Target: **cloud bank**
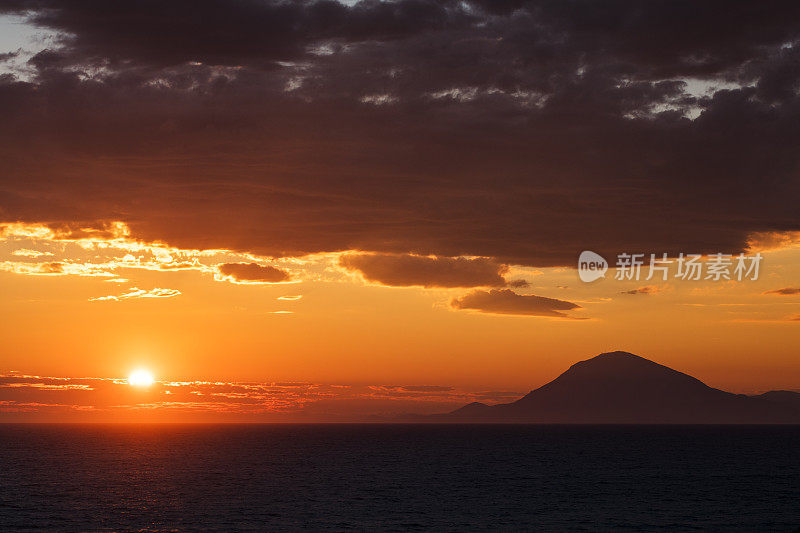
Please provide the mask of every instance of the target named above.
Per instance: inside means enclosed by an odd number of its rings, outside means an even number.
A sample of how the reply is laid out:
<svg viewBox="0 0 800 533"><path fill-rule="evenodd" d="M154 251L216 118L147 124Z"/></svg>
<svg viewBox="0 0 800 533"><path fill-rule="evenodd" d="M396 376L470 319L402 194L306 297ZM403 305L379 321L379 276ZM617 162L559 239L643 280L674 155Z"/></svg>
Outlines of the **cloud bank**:
<svg viewBox="0 0 800 533"><path fill-rule="evenodd" d="M363 1L348 5L326 1L59 2L44 0L0 0L0 13L22 16L29 24L59 36L50 49L34 51L22 70L0 73L0 221L46 222L60 235L78 237L81 222L123 220L137 238L187 249L224 249L271 257L354 250L387 254L493 258L497 263L536 266L572 265L579 251L590 248L607 257L634 251L711 253L744 251L752 234L785 235L800 231L798 163L800 88L800 6L793 1L764 4L614 1L593 5L577 1ZM114 236L114 225L96 230Z"/></svg>

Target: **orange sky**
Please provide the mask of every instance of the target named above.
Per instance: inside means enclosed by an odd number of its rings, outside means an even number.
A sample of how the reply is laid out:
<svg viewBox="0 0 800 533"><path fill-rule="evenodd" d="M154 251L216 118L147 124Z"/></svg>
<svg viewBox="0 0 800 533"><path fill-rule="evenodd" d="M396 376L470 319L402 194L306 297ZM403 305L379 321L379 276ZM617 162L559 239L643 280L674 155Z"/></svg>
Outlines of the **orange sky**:
<svg viewBox="0 0 800 533"><path fill-rule="evenodd" d="M0 4L0 419L104 420L122 416L179 420L189 417L291 417L443 411L473 400L505 403L554 378L574 363L611 350L627 350L737 393L800 388L800 91L800 37L794 12L748 6L700 10L690 3L610 3L601 9L571 7L560 2L225 2L195 2L188 17L181 6L136 2L93 5L45 1ZM764 254L758 279L684 280L674 275L679 254L703 254L707 269L714 254ZM668 279L616 280L615 261L620 253L666 254L674 260ZM578 278L578 255L587 250L603 255L612 266L603 279L588 284ZM153 373L158 383L138 390L123 383L128 373L140 366Z"/></svg>
<svg viewBox="0 0 800 533"><path fill-rule="evenodd" d="M160 382L304 383L340 392L340 412L355 412L371 401L376 411L427 412L445 409L478 398L491 402L507 401L552 379L573 363L607 350L624 349L688 373L715 387L741 392L799 388L800 368L796 355L800 346L800 294L770 294L775 289L791 288L800 275L800 248L793 245L765 251L758 281L618 281L612 268L605 279L590 284L579 281L576 268L511 268L504 271L505 279L530 282L517 293L539 295L580 305L560 317L515 315L454 308L452 301L480 288L400 287L366 281L362 273L342 267L339 253L275 260L230 252L181 250L139 242L121 229L117 236L87 233L62 238L40 226L7 226L0 247L0 278L3 348L2 371L6 376L124 379L133 368L148 368ZM238 262L255 263L289 273L289 279L277 283L236 281L221 275L215 265ZM443 387L443 392L379 398L391 406L377 404L368 387L420 387ZM290 411L311 406L321 399L304 397L281 405ZM137 398L121 398L97 409L136 403ZM628 294L629 290L647 286L646 293Z"/></svg>

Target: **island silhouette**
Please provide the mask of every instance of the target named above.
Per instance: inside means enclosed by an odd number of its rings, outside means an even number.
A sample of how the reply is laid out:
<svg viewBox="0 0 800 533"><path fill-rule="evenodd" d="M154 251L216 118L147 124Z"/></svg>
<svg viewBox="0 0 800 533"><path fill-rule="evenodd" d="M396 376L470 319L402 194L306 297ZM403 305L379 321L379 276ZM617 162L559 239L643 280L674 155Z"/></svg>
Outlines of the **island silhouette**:
<svg viewBox="0 0 800 533"><path fill-rule="evenodd" d="M591 424L800 424L800 393L789 391L774 391L752 396L732 393L711 387L693 377L634 354L622 351L615 351L601 354L573 365L557 378L512 403L493 405L473 402L452 412L432 416L439 422Z"/></svg>

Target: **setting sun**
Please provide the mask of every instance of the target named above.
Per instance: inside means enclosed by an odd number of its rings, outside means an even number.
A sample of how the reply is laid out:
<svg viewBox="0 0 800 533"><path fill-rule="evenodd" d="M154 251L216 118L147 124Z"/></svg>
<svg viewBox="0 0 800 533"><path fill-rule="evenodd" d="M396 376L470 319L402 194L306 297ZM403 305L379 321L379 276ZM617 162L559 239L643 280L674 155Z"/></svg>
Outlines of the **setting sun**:
<svg viewBox="0 0 800 533"><path fill-rule="evenodd" d="M128 384L132 386L146 387L152 385L155 381L153 375L148 371L144 369L137 369L130 373L128 377Z"/></svg>

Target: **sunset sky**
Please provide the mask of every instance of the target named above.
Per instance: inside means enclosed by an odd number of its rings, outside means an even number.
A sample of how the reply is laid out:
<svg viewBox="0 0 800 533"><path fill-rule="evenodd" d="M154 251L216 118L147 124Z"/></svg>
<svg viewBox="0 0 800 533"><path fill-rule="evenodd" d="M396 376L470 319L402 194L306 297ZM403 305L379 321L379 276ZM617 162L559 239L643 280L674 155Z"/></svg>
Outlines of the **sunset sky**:
<svg viewBox="0 0 800 533"><path fill-rule="evenodd" d="M99 2L0 0L0 412L0 421L147 420L335 420L379 414L443 412L472 401L507 403L552 379L577 361L616 349L633 352L735 393L800 389L800 7L717 2L442 1L280 2L269 1ZM702 254L705 269L717 253L763 257L757 279L684 280L676 276L679 254ZM578 278L578 255L586 249L602 255L612 266L604 278L587 284ZM626 253L646 256L640 279L615 280L617 256ZM647 278L650 253L672 260L668 277ZM131 386L127 376L138 368L151 373L156 383Z"/></svg>

